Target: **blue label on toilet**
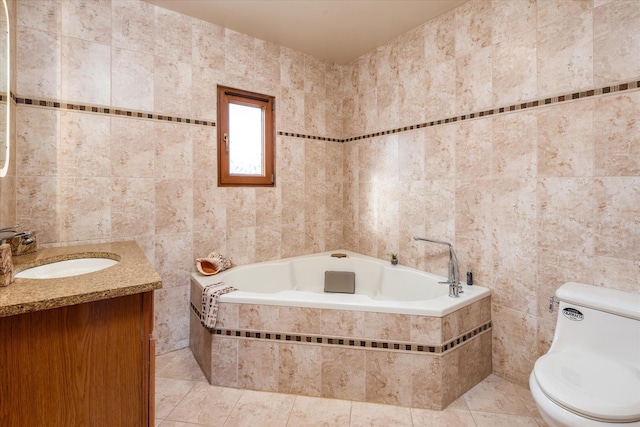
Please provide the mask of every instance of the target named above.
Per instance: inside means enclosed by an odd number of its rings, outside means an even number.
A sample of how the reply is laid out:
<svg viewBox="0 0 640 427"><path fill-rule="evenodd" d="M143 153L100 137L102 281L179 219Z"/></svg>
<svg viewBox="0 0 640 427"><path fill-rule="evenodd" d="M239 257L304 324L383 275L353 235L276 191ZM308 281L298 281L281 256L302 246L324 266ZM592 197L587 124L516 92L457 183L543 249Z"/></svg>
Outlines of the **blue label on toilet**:
<svg viewBox="0 0 640 427"><path fill-rule="evenodd" d="M562 312L564 316L570 320L575 321L581 321L584 319L584 315L578 310L574 308L564 308Z"/></svg>

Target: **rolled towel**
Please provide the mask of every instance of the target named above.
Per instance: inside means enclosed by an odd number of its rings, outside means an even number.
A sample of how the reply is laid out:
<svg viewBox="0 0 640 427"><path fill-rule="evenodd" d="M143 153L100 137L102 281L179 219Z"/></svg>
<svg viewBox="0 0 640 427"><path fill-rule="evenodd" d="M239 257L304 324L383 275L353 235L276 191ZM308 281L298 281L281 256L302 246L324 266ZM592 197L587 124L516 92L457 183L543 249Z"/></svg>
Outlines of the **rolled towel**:
<svg viewBox="0 0 640 427"><path fill-rule="evenodd" d="M218 302L219 296L233 291L237 291L237 289L229 285L227 285L223 282L218 282L204 287L202 295L202 306L200 316L200 320L202 325L209 329L214 329L217 320L218 306Z"/></svg>
<svg viewBox="0 0 640 427"><path fill-rule="evenodd" d="M201 258L196 258L196 267L200 274L208 276L209 275L213 275L225 270L234 266L231 260L215 251L210 253L207 257Z"/></svg>

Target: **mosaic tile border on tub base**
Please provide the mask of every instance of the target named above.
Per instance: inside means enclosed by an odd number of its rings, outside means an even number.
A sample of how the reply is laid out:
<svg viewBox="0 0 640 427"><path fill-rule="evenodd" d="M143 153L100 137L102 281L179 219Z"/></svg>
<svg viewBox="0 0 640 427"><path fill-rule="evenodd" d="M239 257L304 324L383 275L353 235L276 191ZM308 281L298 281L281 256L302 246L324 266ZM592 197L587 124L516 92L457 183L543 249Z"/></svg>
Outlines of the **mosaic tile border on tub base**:
<svg viewBox="0 0 640 427"><path fill-rule="evenodd" d="M443 345L435 345L409 342L386 340L374 340L340 337L312 334L301 334L286 332L262 331L239 329L216 328L208 331L212 334L232 338L268 341L278 341L294 343L348 347L352 348L384 350L420 353L443 354L478 336L492 328L492 321L488 321L466 333L454 338ZM191 302L190 306L195 315L200 319L200 311Z"/></svg>

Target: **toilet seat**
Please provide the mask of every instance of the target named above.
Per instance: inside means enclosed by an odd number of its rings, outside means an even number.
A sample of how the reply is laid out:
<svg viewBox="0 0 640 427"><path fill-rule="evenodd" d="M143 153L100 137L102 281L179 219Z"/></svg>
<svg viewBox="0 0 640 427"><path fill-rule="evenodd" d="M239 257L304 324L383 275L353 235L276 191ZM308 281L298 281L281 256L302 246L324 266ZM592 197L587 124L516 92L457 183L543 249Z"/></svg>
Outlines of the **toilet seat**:
<svg viewBox="0 0 640 427"><path fill-rule="evenodd" d="M534 371L535 377L540 388L548 398L564 408L581 416L604 422L629 422L640 421L640 388L638 378L640 374L637 370L600 356L567 351L559 351L549 353L539 358L535 364Z"/></svg>

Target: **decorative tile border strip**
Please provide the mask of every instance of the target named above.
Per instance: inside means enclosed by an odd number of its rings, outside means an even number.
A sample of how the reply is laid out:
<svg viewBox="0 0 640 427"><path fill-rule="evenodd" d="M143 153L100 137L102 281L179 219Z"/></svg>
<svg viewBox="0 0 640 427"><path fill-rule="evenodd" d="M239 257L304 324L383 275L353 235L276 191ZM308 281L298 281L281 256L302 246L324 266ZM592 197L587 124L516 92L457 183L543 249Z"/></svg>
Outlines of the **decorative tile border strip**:
<svg viewBox="0 0 640 427"><path fill-rule="evenodd" d="M81 104L51 100L19 97L16 97L16 103L33 106L85 112L115 116L136 118L170 122L191 124L215 127L216 125L215 121L194 119L176 116L165 115L142 111L134 110L129 110L118 108L86 104Z"/></svg>
<svg viewBox="0 0 640 427"><path fill-rule="evenodd" d="M455 347L465 343L474 337L492 328L492 321L489 321L484 324L470 331L465 334L459 336L450 341L446 344L442 346L442 352L444 353L451 350Z"/></svg>
<svg viewBox="0 0 640 427"><path fill-rule="evenodd" d="M544 106L570 101L603 95L640 88L640 79L627 82L583 91L569 93L553 97L542 98L537 100L515 104L509 106L480 111L433 121L376 132L343 139L322 137L288 132L279 131L277 135L300 138L344 143L404 132L422 128L431 127L451 123L474 119Z"/></svg>
<svg viewBox="0 0 640 427"><path fill-rule="evenodd" d="M627 82L583 91L569 93L562 95L553 97L543 98L537 100L476 112L466 114L404 127L357 136L341 140L339 142L348 142L366 139L428 127L495 115L554 104L608 94L639 88L640 88L640 79Z"/></svg>
<svg viewBox="0 0 640 427"><path fill-rule="evenodd" d="M422 353L443 354L487 331L492 328L492 322L488 321L476 328L451 340L443 345L434 345L400 341L374 340L340 337L312 334L302 334L268 331L258 331L242 329L233 329L217 328L208 331L212 334L233 338L262 340L269 341L279 341L320 345L340 346L358 348ZM191 302L190 307L196 316L200 319L200 310Z"/></svg>
<svg viewBox="0 0 640 427"><path fill-rule="evenodd" d="M551 97L500 107L432 121L342 139L282 131L277 131L277 135L281 136L322 141L343 143L361 140L446 124L529 109L598 96L611 94L640 88L640 80L633 80L628 82ZM162 115L148 112L93 105L78 104L52 100L18 97L11 93L11 97L17 104L21 104L68 110L75 110L85 112L146 119L216 127L215 121L194 119L174 116Z"/></svg>
<svg viewBox="0 0 640 427"><path fill-rule="evenodd" d="M276 133L280 136L292 137L306 139L319 140L321 141L338 142L342 143L346 141L345 140L336 138L324 137L320 136L308 135L290 132L287 132L279 131Z"/></svg>

